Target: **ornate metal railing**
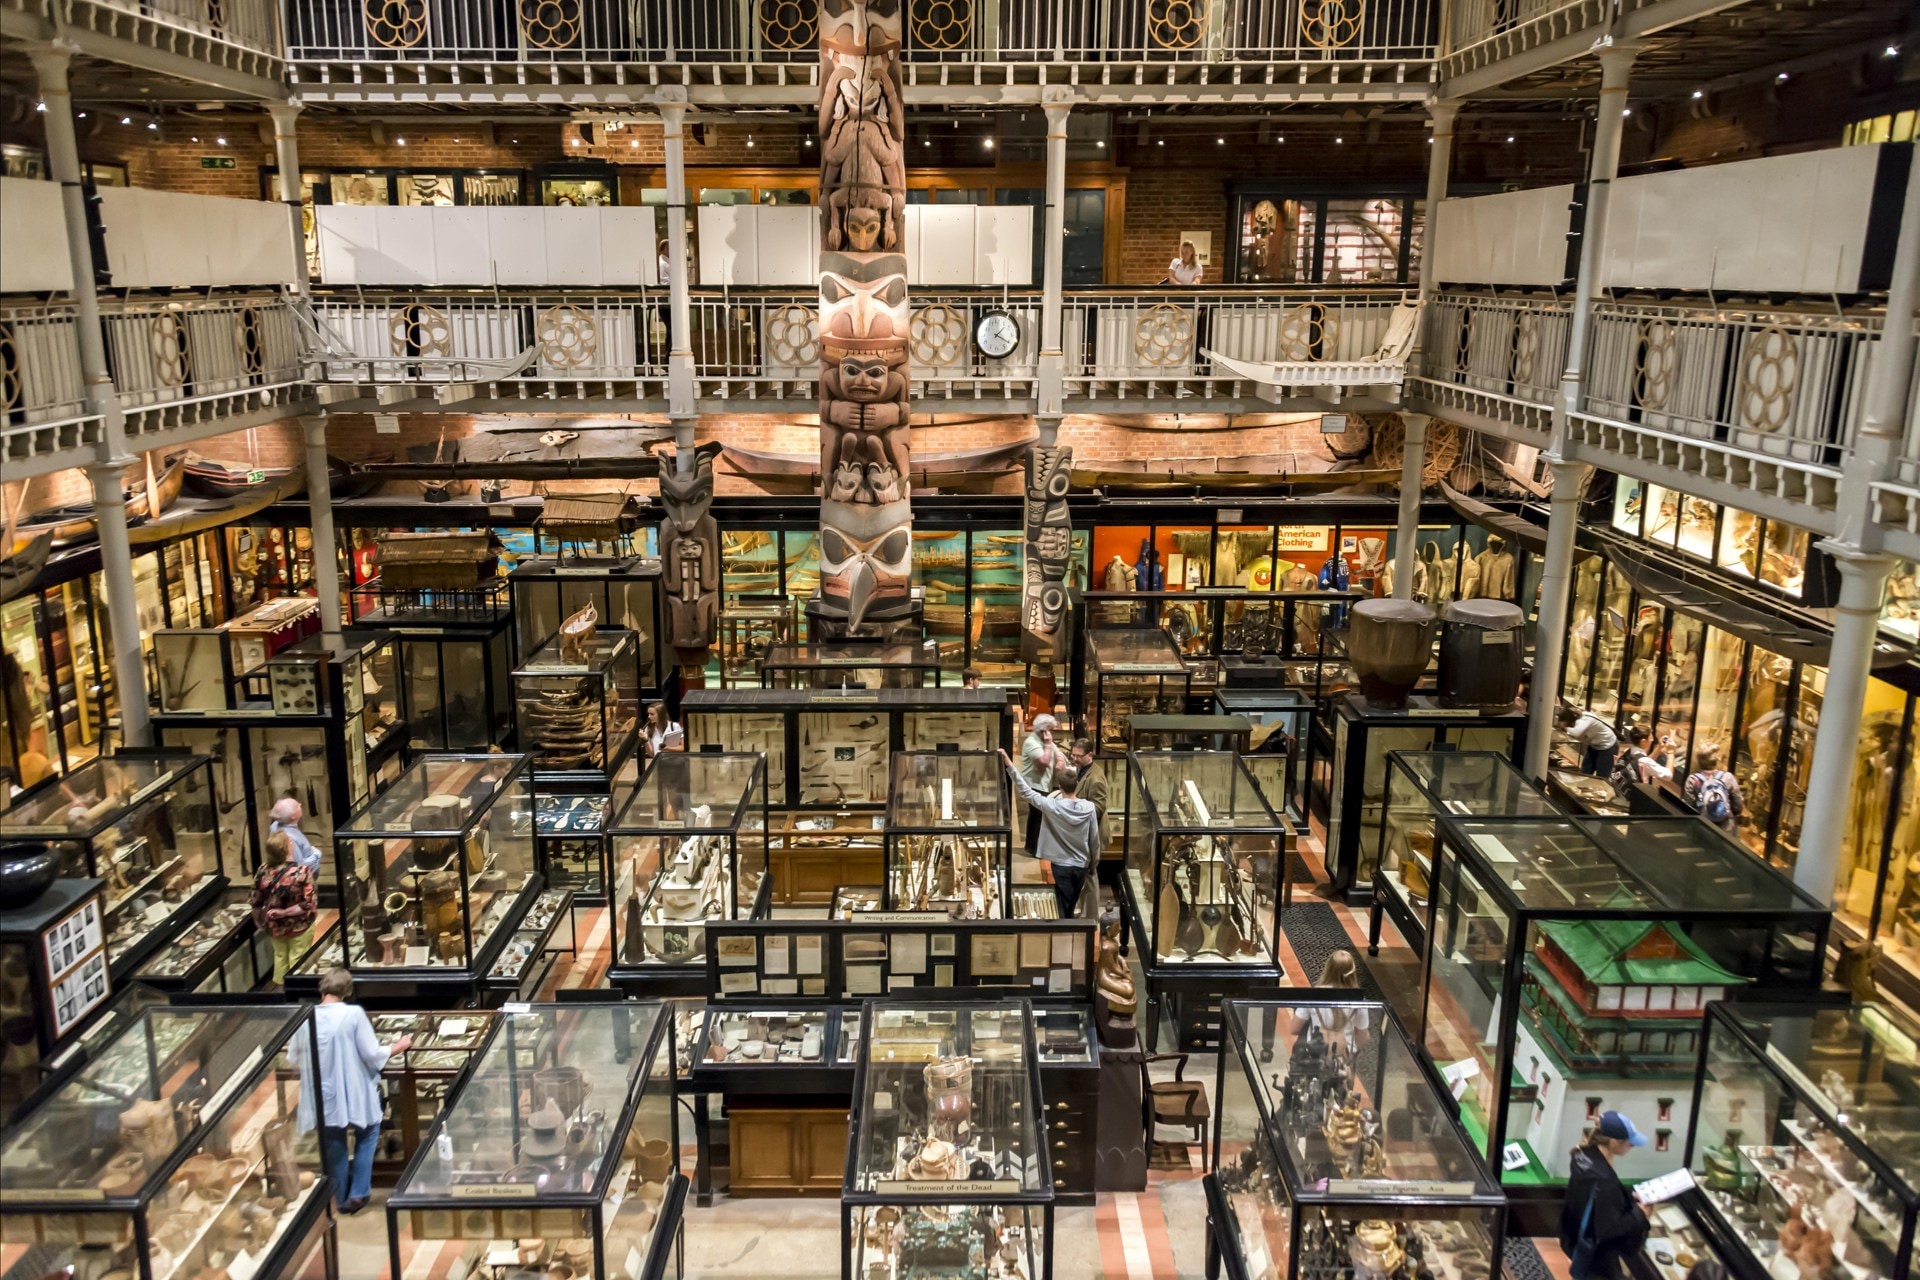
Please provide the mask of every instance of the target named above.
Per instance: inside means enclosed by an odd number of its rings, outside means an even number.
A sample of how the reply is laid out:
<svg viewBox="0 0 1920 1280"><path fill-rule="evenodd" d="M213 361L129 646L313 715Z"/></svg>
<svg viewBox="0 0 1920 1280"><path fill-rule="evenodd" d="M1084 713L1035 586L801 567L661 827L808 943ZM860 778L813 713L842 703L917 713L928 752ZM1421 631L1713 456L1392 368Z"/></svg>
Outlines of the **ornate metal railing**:
<svg viewBox="0 0 1920 1280"><path fill-rule="evenodd" d="M184 299L133 297L101 307L111 373L122 402L129 410L212 397L232 396L298 381L303 375L298 330L290 303L281 295L248 293Z"/></svg>
<svg viewBox="0 0 1920 1280"><path fill-rule="evenodd" d="M545 0L540 4L478 5L458 0L402 0L381 4L342 3L338 0L288 0L287 57L292 61L814 63L818 56L818 0ZM909 61L1068 62L1109 61L1424 61L1433 58L1438 8L1421 0L1241 0L1226 6L1197 0L905 0L905 56Z"/></svg>
<svg viewBox="0 0 1920 1280"><path fill-rule="evenodd" d="M1421 373L1428 380L1544 406L1550 406L1557 393L1565 361L1571 313L1571 300L1542 297L1439 293L1428 302L1423 317Z"/></svg>
<svg viewBox="0 0 1920 1280"><path fill-rule="evenodd" d="M99 420L88 413L78 352L74 310L70 304L33 301L0 301L0 464L16 465L99 441Z"/></svg>
<svg viewBox="0 0 1920 1280"><path fill-rule="evenodd" d="M315 354L333 381L495 381L518 378L603 380L663 378L667 370L669 301L666 291L493 292L380 291L317 296L313 311L322 349ZM1361 359L1378 349L1400 291L1072 290L1064 301L1062 339L1066 377L1077 379L1148 379L1234 376L1208 359L1208 351L1250 362ZM1033 290L916 291L909 323L913 376L924 382L967 380L1018 382L1037 376L1041 342L1041 295ZM706 379L812 383L819 370L815 295L797 291L701 292L693 296L689 323L696 376ZM1009 313L1019 332L1013 349L1003 358L987 358L972 341L979 321L991 310Z"/></svg>

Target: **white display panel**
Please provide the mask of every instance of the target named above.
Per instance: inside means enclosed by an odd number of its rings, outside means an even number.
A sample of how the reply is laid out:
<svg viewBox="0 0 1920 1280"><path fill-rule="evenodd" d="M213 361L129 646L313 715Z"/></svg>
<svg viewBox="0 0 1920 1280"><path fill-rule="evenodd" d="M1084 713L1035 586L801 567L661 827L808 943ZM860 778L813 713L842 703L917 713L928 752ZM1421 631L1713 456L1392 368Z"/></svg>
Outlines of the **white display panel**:
<svg viewBox="0 0 1920 1280"><path fill-rule="evenodd" d="M656 253L658 211L651 208L591 208L492 206L334 206L315 209L323 283L347 285L650 287L658 285Z"/></svg>
<svg viewBox="0 0 1920 1280"><path fill-rule="evenodd" d="M759 284L758 205L703 205L696 210L699 251L699 283L704 286L742 286Z"/></svg>
<svg viewBox="0 0 1920 1280"><path fill-rule="evenodd" d="M54 182L19 178L0 178L0 245L6 246L0 254L0 293L70 291L72 280L60 186Z"/></svg>
<svg viewBox="0 0 1920 1280"><path fill-rule="evenodd" d="M98 188L108 267L115 288L217 287L284 284L290 280L294 263L291 221L285 206L275 203L121 187Z"/></svg>
<svg viewBox="0 0 1920 1280"><path fill-rule="evenodd" d="M1575 186L1568 184L1441 201L1434 218L1431 235L1432 255L1420 268L1439 283L1551 286L1561 284L1567 276L1568 240Z"/></svg>

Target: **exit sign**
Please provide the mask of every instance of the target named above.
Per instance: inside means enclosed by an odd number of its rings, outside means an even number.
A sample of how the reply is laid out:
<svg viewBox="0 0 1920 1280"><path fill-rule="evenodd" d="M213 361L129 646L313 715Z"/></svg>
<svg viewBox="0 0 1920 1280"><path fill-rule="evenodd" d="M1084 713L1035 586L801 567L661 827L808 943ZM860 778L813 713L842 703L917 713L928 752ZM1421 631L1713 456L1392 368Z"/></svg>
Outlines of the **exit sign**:
<svg viewBox="0 0 1920 1280"><path fill-rule="evenodd" d="M236 157L221 155L202 155L199 160L200 168L214 170L231 170L237 167Z"/></svg>

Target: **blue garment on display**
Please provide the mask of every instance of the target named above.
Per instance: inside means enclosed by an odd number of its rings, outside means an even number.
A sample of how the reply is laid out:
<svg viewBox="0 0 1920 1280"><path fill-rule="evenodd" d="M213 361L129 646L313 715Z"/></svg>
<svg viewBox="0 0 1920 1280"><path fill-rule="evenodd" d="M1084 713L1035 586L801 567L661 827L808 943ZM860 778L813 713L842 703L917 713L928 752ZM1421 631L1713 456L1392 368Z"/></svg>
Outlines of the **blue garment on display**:
<svg viewBox="0 0 1920 1280"><path fill-rule="evenodd" d="M1143 540L1139 557L1134 567L1137 575L1136 590L1143 592L1158 591L1164 589L1164 571L1160 564L1157 552L1150 543Z"/></svg>
<svg viewBox="0 0 1920 1280"><path fill-rule="evenodd" d="M1319 574L1319 585L1322 590L1348 591L1350 584L1350 573L1345 557L1337 554L1330 557L1324 562Z"/></svg>

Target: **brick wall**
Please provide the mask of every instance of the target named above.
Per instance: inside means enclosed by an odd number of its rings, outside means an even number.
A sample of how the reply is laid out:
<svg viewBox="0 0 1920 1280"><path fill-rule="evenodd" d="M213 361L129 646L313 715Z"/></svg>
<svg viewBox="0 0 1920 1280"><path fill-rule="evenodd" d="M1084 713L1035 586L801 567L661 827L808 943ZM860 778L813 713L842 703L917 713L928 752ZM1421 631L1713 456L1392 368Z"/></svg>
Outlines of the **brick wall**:
<svg viewBox="0 0 1920 1280"><path fill-rule="evenodd" d="M1624 163L1673 160L1692 165L1721 162L1839 146L1844 126L1856 120L1920 107L1920 64L1903 57L1889 59L1872 50L1857 61L1792 75L1785 83L1769 80L1741 86L1697 100L1685 97L1639 108L1622 144Z"/></svg>
<svg viewBox="0 0 1920 1280"><path fill-rule="evenodd" d="M304 461L304 437L297 421L290 420L197 441L191 449L205 457L229 461L249 461L264 468L297 465ZM93 496L91 482L85 470L71 469L24 481L10 480L0 485L0 509L20 521L30 520L36 513L60 507L90 504ZM145 454L124 471L124 484L145 482ZM164 462L157 451L152 457L156 476ZM169 450L168 455L184 454L187 450Z"/></svg>

